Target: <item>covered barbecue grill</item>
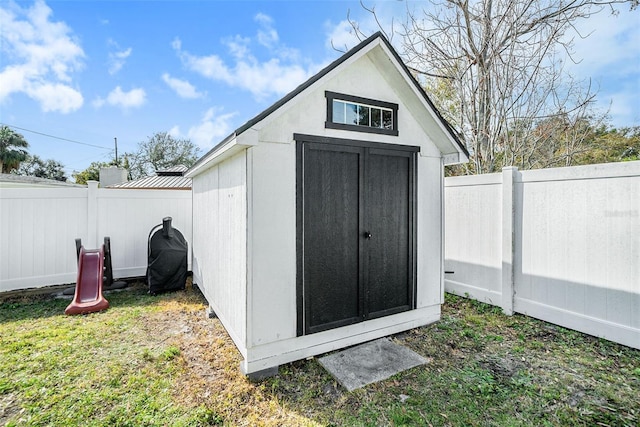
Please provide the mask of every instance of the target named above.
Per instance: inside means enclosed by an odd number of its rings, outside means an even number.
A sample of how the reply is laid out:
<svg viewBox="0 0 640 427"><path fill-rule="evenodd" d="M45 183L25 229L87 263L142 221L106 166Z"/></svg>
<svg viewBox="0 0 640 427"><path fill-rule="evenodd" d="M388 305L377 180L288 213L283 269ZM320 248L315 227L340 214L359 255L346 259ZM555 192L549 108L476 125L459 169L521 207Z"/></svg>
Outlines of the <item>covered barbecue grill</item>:
<svg viewBox="0 0 640 427"><path fill-rule="evenodd" d="M185 289L185 285L188 269L187 264L188 244L181 232L171 226L172 217L165 217L162 224L157 225L150 231L148 241L148 254L147 283L149 287L149 293L154 294L170 291Z"/></svg>

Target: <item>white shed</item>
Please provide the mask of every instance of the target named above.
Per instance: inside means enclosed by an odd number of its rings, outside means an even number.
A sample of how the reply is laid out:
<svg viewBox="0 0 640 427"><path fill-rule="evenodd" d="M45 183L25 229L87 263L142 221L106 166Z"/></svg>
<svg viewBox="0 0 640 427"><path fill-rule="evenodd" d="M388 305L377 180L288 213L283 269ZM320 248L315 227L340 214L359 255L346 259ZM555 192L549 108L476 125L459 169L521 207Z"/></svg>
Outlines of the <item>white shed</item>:
<svg viewBox="0 0 640 427"><path fill-rule="evenodd" d="M379 33L371 36L219 143L185 174L193 179L193 272L195 282L245 358L240 366L244 373L258 375L276 373L278 365L438 321L443 300L443 165L468 161L467 151L408 70L388 41Z"/></svg>

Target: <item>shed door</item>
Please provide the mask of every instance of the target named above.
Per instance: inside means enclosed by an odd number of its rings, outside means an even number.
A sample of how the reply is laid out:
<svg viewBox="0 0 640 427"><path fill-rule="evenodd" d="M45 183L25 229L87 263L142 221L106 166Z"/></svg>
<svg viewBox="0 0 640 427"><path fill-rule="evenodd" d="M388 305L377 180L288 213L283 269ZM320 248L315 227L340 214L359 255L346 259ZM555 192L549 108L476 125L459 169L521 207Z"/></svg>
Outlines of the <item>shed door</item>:
<svg viewBox="0 0 640 427"><path fill-rule="evenodd" d="M416 148L353 141L320 139L313 136L298 142L298 334L309 334L411 309L414 305L415 249L414 245L415 167Z"/></svg>

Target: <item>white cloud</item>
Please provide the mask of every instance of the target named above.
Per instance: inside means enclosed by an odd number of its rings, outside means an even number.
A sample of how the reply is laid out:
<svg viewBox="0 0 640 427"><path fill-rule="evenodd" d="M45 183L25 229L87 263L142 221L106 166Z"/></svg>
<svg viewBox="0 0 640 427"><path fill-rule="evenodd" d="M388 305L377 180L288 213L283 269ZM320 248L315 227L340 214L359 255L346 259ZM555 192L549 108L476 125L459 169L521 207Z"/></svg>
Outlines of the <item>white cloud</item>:
<svg viewBox="0 0 640 427"><path fill-rule="evenodd" d="M122 50L116 42L112 40L110 40L107 42L117 50L113 52L109 52L109 61L108 59L109 66L108 70L109 74L113 75L120 71L125 64L126 60L132 53L132 47Z"/></svg>
<svg viewBox="0 0 640 427"><path fill-rule="evenodd" d="M0 91L0 102L6 101L13 93L22 93L38 102L42 111L68 113L78 109L84 104L81 92L72 86L72 73L83 68L84 52L71 30L64 22L51 22L52 10L42 1L37 1L29 8L21 9L17 3L4 3L0 10L0 19L2 26L0 46L4 65L0 72L0 80L2 84Z"/></svg>
<svg viewBox="0 0 640 427"><path fill-rule="evenodd" d="M599 110L609 110L613 126L633 126L640 125L640 67L640 25L638 25L638 11L629 12L628 5L620 6L619 15L612 16L607 8L578 23L577 29L581 35L589 37L583 38L575 37L573 57L579 64L567 63L567 71L576 78L583 80L592 79L592 85L600 89L597 98Z"/></svg>
<svg viewBox="0 0 640 427"><path fill-rule="evenodd" d="M171 136L175 138L180 138L181 136L181 134L179 126L175 125L177 126L172 127L167 133Z"/></svg>
<svg viewBox="0 0 640 427"><path fill-rule="evenodd" d="M274 22L271 17L262 13L258 13L255 17L254 20L259 23L260 27L257 33L257 39L260 44L264 46L269 48L273 47L277 44L279 40L279 36L277 32L273 27Z"/></svg>
<svg viewBox="0 0 640 427"><path fill-rule="evenodd" d="M230 86L237 87L250 92L258 99L262 99L271 95L284 95L306 80L319 69L319 65L307 64L301 59L298 51L280 44L277 32L273 26L273 21L268 15L258 14L255 18L259 25L257 35L253 38L238 36L227 38L223 42L235 61L230 65L217 54L200 56L194 55L183 49L181 41L177 38L172 42L172 46L176 52L186 68L212 80L222 82ZM272 57L264 61L258 60L251 50L252 41L265 48Z"/></svg>
<svg viewBox="0 0 640 427"><path fill-rule="evenodd" d="M79 92L65 85L58 83L43 83L45 84L33 85L28 89L27 94L32 98L40 102L41 108L44 112L55 111L63 113L68 113L79 109L83 104L83 97Z"/></svg>
<svg viewBox="0 0 640 427"><path fill-rule="evenodd" d="M94 107L99 108L106 104L111 106L118 107L125 109L136 108L141 107L146 101L146 92L141 88L136 88L126 92L122 91L121 87L117 86L114 90L110 92L106 99L98 97L93 102Z"/></svg>
<svg viewBox="0 0 640 427"><path fill-rule="evenodd" d="M182 98L189 99L203 98L204 94L197 91L195 87L187 81L171 77L167 72L162 75L162 80L173 90Z"/></svg>
<svg viewBox="0 0 640 427"><path fill-rule="evenodd" d="M611 102L609 113L612 118L614 126L619 127L637 126L640 125L640 110L638 107L640 95L640 82L637 77L635 87L624 87L622 91L611 93L602 93L599 97L600 105L604 107L607 103Z"/></svg>
<svg viewBox="0 0 640 427"><path fill-rule="evenodd" d="M326 24L327 32L327 43L328 47L341 51L345 51L355 46L359 41L351 24L346 19L336 24L328 23Z"/></svg>
<svg viewBox="0 0 640 427"><path fill-rule="evenodd" d="M213 107L205 112L200 122L188 130L187 137L194 143L204 149L212 148L214 144L230 134L232 130L231 124L231 120L237 113L231 113L221 114L221 109ZM176 126L172 131L180 132Z"/></svg>
<svg viewBox="0 0 640 427"><path fill-rule="evenodd" d="M338 24L329 21L325 23L326 41L327 48L341 51L345 51L357 45L363 37L367 37L379 31L383 31L391 40L389 41L398 49L397 43L400 42L401 37L393 32L400 29L402 22L406 21L408 3L400 2L377 1L372 3L367 2L367 7L375 11L376 16L361 7L356 6L355 8L349 11L349 17L337 23ZM428 7L428 5L421 6L419 7Z"/></svg>
<svg viewBox="0 0 640 427"><path fill-rule="evenodd" d="M0 80L3 82L0 86L0 102L6 99L14 92L26 92L28 85L29 87L28 72L29 72L28 67L21 65L9 65L0 72Z"/></svg>
<svg viewBox="0 0 640 427"><path fill-rule="evenodd" d="M274 58L262 63L253 58L237 61L234 66L229 66L217 55L199 57L183 52L181 57L185 65L191 70L213 80L221 81L231 86L239 87L250 92L257 98L263 98L270 95L281 95L285 94L310 77L312 73L298 64L283 64L279 59Z"/></svg>
<svg viewBox="0 0 640 427"><path fill-rule="evenodd" d="M229 51L235 58L242 59L250 55L250 51L249 47L251 39L247 37L243 37L239 35L225 39L223 42L227 47Z"/></svg>
<svg viewBox="0 0 640 427"><path fill-rule="evenodd" d="M586 19L578 22L577 29L585 38L575 37L575 57L580 61L579 68L618 73L637 73L640 68L638 57L640 53L640 28L638 18L638 12L630 12L626 9L614 16L606 9ZM621 69L611 69L619 65L623 65ZM569 36L575 36L571 32Z"/></svg>

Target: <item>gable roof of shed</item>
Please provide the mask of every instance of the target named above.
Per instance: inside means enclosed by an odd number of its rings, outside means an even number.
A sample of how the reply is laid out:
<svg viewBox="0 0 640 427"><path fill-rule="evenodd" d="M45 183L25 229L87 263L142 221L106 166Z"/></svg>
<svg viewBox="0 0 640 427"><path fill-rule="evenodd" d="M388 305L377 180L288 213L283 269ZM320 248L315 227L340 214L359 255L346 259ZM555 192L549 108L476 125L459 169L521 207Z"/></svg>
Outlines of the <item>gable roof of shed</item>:
<svg viewBox="0 0 640 427"><path fill-rule="evenodd" d="M197 169L230 141L237 137L263 120L308 88L345 62L372 43L376 40L380 39L384 43L413 85L416 90L423 98L435 114L459 149L463 153L468 157L469 152L457 133L442 115L404 63L397 52L386 38L381 32L376 32L317 73L266 109L239 127L199 159L184 175L191 176L191 172Z"/></svg>

